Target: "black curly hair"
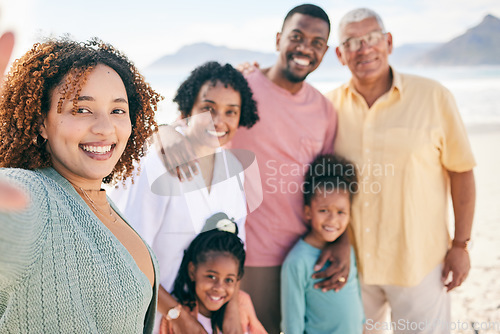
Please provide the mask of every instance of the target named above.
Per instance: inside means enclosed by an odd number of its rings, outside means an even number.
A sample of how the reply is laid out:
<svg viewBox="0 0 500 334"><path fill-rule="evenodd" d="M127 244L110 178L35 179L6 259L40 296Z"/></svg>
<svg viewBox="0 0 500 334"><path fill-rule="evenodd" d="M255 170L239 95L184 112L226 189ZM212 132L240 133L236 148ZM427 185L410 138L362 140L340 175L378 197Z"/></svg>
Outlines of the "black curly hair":
<svg viewBox="0 0 500 334"><path fill-rule="evenodd" d="M253 94L242 74L229 64L221 65L220 63L211 61L204 64L194 69L186 80L179 87L173 101L178 104L182 117L190 117L193 106L201 88L205 83L210 82L214 85L219 82L232 88L240 94L241 100L241 113L239 122L239 126L250 128L259 120L256 103L253 98Z"/></svg>
<svg viewBox="0 0 500 334"><path fill-rule="evenodd" d="M239 237L234 233L214 229L198 234L185 252L179 271L175 280L172 295L176 297L181 304L188 306L192 310L196 305L195 281L190 280L188 266L191 261L196 266L199 264L204 263L210 258L217 254L225 254L234 258L238 263L238 281L242 278L244 272L245 252L243 243ZM217 328L221 329L226 303L217 311L213 312L211 317L214 334Z"/></svg>
<svg viewBox="0 0 500 334"><path fill-rule="evenodd" d="M353 196L357 191L358 187L355 167L353 163L348 160L336 155L326 154L317 157L310 165L306 173L303 189L304 205L309 206L316 193L317 190L323 190L329 192L338 189L349 192L351 200Z"/></svg>

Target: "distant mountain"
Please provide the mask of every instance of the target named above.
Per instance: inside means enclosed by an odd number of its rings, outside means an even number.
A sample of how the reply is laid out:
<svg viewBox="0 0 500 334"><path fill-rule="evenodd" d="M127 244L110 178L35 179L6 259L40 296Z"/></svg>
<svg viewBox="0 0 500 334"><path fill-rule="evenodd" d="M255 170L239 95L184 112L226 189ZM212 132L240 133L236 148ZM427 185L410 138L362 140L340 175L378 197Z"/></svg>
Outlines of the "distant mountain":
<svg viewBox="0 0 500 334"><path fill-rule="evenodd" d="M394 48L393 52L390 57L390 63L397 66L411 66L415 64L425 54L441 45L443 43L414 43L412 44L405 44L399 47Z"/></svg>
<svg viewBox="0 0 500 334"><path fill-rule="evenodd" d="M255 60L264 66L270 66L275 62L276 55L271 53L267 53L238 49L231 49L225 46L217 46L206 43L196 43L194 44L182 47L177 53L164 56L149 66L149 68L161 69L180 68L188 68L192 69L197 66L208 61L217 61L223 63L230 63L234 65L241 63Z"/></svg>
<svg viewBox="0 0 500 334"><path fill-rule="evenodd" d="M480 24L468 30L463 34L446 43L441 45L425 54L417 60L417 64L422 65L448 65L452 66L457 65L489 65L500 64L500 19L492 15L487 15Z"/></svg>
<svg viewBox="0 0 500 334"><path fill-rule="evenodd" d="M399 66L408 66L421 65L425 66L440 65L467 65L500 64L500 19L488 14L479 25L470 29L465 33L446 43L420 43L403 45L394 49L390 59L390 63ZM176 54L165 55L146 68L147 71L156 71L167 72L171 75L187 75L191 70L207 61L213 60L234 65L256 61L263 67L271 66L275 61L278 54L238 49L232 49L225 46L217 46L206 43L198 43L182 47ZM332 45L326 54L318 70L310 75L316 80L329 79L343 71L335 53L335 46Z"/></svg>

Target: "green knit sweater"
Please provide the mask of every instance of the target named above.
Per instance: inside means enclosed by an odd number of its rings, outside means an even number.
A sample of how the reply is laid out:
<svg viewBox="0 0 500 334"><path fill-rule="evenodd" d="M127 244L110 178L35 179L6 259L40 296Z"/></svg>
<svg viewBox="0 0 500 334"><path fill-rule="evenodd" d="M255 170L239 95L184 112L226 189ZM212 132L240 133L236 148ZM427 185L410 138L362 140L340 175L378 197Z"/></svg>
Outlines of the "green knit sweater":
<svg viewBox="0 0 500 334"><path fill-rule="evenodd" d="M138 267L129 252L99 220L67 180L51 168L34 171L15 169L0 169L0 177L8 179L26 190L31 198L28 209L15 213L0 213L0 333L152 333L156 309L158 281L156 260L154 260L155 272L155 288L151 288L150 282Z"/></svg>

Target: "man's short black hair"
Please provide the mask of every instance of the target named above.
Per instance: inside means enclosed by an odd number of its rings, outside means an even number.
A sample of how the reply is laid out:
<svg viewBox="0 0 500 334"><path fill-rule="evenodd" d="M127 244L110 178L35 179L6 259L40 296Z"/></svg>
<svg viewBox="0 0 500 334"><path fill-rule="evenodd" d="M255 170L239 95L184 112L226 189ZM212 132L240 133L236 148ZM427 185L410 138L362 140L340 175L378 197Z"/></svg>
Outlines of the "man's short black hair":
<svg viewBox="0 0 500 334"><path fill-rule="evenodd" d="M311 4L303 4L298 6L297 6L290 10L286 16L283 22L282 30L287 20L292 16L297 13L305 15L308 15L312 17L318 18L324 21L328 24L329 33L330 31L330 22L329 18L327 14L323 9L318 6Z"/></svg>

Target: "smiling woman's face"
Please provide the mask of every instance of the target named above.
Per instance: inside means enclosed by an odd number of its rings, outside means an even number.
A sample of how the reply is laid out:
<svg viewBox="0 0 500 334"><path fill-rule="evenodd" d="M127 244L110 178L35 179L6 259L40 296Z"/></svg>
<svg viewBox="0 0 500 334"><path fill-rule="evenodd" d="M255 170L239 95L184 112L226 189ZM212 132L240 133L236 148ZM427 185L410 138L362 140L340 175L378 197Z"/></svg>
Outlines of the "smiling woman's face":
<svg viewBox="0 0 500 334"><path fill-rule="evenodd" d="M47 141L46 147L51 156L52 164L55 169L68 180L86 189L99 188L103 178L111 173L126 147L132 129L127 95L125 87L119 75L110 67L100 64L95 67L87 76L86 83L82 86L77 103L77 111L73 110L73 98L65 98L59 113L58 110L58 103L62 95L60 87L56 87L52 93L50 109L41 129L41 134Z"/></svg>
<svg viewBox="0 0 500 334"><path fill-rule="evenodd" d="M241 98L240 93L235 90L230 86L226 87L218 80L215 85L210 82L203 84L194 103L190 116L189 123L188 136L193 140L195 144L202 146L216 147L226 145L234 136L238 128L241 112Z"/></svg>

